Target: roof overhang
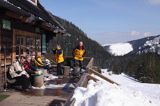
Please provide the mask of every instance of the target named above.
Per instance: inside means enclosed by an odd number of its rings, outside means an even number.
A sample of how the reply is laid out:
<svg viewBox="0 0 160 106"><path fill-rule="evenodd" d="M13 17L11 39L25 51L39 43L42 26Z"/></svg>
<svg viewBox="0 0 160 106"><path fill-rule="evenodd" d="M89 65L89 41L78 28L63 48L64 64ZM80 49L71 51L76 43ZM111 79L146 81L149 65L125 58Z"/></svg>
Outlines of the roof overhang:
<svg viewBox="0 0 160 106"><path fill-rule="evenodd" d="M4 8L10 11L11 12L7 12L6 15L10 16L10 17L18 19L25 23L34 24L32 25L37 25L37 22L39 26L44 29L53 33L58 33L62 34L62 35L66 33L66 31L62 26L55 18L55 17L45 10L43 6L38 2L38 7L33 5L33 4L30 3L26 0L0 0L0 8ZM32 10L31 8L32 6Z"/></svg>

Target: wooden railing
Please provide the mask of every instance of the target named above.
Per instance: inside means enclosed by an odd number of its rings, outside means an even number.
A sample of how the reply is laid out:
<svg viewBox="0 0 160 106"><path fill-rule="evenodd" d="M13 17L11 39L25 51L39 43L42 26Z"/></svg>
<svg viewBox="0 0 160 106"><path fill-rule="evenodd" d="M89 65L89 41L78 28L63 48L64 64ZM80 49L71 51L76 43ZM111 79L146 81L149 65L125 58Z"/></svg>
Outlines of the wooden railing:
<svg viewBox="0 0 160 106"><path fill-rule="evenodd" d="M98 81L98 79L90 75L93 74L97 76L110 83L115 84L119 86L119 84L112 80L106 77L98 72L96 71L98 70L95 70L94 62L94 58L91 58L86 68L86 72L88 73L83 74L81 78L77 84L76 87L87 87L88 81L91 80ZM65 106L74 106L74 104L76 101L76 99L74 98L72 98L74 93L73 91L72 93L68 99L65 104Z"/></svg>
<svg viewBox="0 0 160 106"><path fill-rule="evenodd" d="M79 86L83 87L87 85L86 81L87 82L86 80L88 75L86 72L85 75L84 73L79 81L76 85L76 87L81 87ZM74 106L75 100L76 102L75 98L72 98L74 93L74 91L73 91L67 100L65 104L65 106ZM92 57L87 65L86 69L88 69L88 68L92 67L93 63L93 59L94 60Z"/></svg>

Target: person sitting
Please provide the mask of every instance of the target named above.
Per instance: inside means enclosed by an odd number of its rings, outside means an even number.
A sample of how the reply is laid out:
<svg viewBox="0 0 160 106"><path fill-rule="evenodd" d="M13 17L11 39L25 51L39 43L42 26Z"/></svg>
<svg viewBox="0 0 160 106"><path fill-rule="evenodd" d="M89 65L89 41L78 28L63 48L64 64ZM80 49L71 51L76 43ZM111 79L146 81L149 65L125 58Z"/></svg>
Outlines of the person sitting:
<svg viewBox="0 0 160 106"><path fill-rule="evenodd" d="M26 72L31 76L33 73L34 75L37 70L36 66L33 66L35 65L31 62L31 58L32 57L28 56L27 55L26 60L23 65Z"/></svg>
<svg viewBox="0 0 160 106"><path fill-rule="evenodd" d="M35 59L35 63L38 68L43 68L44 66L44 64L42 60L41 53L38 53Z"/></svg>
<svg viewBox="0 0 160 106"><path fill-rule="evenodd" d="M20 57L20 61L17 60L13 62L8 71L8 75L7 75L10 80L14 80L15 81L12 85L14 86L19 85L22 87L22 90L25 90L29 88L30 86L30 79L29 75L24 69L23 64L25 60L25 58L26 57L22 56Z"/></svg>
<svg viewBox="0 0 160 106"><path fill-rule="evenodd" d="M46 57L46 54L43 54L42 57L42 61L44 65L44 69L45 69L49 70L51 66L50 60Z"/></svg>
<svg viewBox="0 0 160 106"><path fill-rule="evenodd" d="M37 66L35 60L35 55L33 53L31 56L30 66L33 70L37 70L38 67Z"/></svg>

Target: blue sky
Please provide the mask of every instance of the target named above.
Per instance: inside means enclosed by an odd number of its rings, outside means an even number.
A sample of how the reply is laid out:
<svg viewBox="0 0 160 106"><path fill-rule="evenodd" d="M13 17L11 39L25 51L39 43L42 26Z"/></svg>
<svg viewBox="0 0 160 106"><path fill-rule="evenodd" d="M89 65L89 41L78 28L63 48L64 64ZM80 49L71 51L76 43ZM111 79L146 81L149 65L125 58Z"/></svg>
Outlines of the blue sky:
<svg viewBox="0 0 160 106"><path fill-rule="evenodd" d="M82 29L88 36L89 37L97 41L101 44L108 44L112 43L123 42L136 39L154 35L160 34L160 0L40 0L40 1L45 8L50 11L54 14L68 20L69 21L73 23Z"/></svg>

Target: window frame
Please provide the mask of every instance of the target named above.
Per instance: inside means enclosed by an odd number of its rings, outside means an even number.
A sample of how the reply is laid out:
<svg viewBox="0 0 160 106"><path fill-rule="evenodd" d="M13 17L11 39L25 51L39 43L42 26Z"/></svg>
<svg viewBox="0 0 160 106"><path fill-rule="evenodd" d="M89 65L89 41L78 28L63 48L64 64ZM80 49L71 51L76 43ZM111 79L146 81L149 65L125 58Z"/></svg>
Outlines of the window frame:
<svg viewBox="0 0 160 106"><path fill-rule="evenodd" d="M2 22L1 28L2 26L2 29L8 30L12 30L12 28L11 24L12 24L10 20L4 19L3 18L1 22Z"/></svg>

